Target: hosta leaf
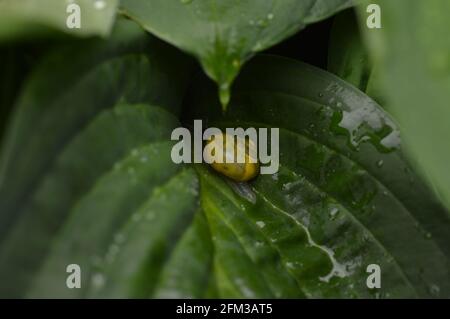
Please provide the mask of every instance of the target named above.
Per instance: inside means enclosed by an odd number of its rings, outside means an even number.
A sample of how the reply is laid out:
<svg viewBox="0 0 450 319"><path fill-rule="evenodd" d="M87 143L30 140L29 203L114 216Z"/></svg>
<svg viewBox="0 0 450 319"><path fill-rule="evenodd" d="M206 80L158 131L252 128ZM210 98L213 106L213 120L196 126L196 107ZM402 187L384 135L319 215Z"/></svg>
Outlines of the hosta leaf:
<svg viewBox="0 0 450 319"><path fill-rule="evenodd" d="M114 175L105 184L110 187L94 193L96 205L90 209L80 200L88 190L94 187L96 180L131 150L152 140L167 140L172 129L176 126L177 120L167 112L160 109L142 106L120 106L113 110L105 111L101 114L63 150L50 171L43 177L34 194L24 206L19 217L1 245L0 258L1 262L0 275L8 290L2 293L13 294L8 279L17 291L32 278L33 272L50 245L55 233L64 222L75 204L84 215L78 214L74 225L66 226L70 229L60 242L64 245L56 253L56 262L52 259L49 263L49 273L64 266L56 264L58 260L63 259L60 255L69 254L68 259L78 258L73 244L87 254L86 246L79 242L80 234L84 232L93 215L103 228L114 222L100 222L102 205L106 205L104 209L107 217L112 219L114 208L122 212L123 207L109 200L98 200L98 198L107 199L117 187L117 192L127 189L127 200L137 200L139 193L135 188L123 183ZM97 236L101 234L98 228L93 228L93 234L86 237L88 247L94 248ZM160 172L161 166L150 166L151 172L170 173L169 168ZM131 183L127 175L135 169L131 166L130 172L119 172L127 177L126 182ZM30 244L28 234L33 234L34 240ZM65 289L61 289L67 293L79 292ZM14 278L9 276L12 270L15 274ZM144 196L149 191L145 185ZM88 275L88 266L83 268ZM153 174L152 179L157 182L157 178ZM120 198L118 194L115 198L118 202ZM60 272L61 277L67 275ZM61 284L59 288L67 288ZM165 160L170 163L167 156Z"/></svg>
<svg viewBox="0 0 450 319"><path fill-rule="evenodd" d="M328 56L328 70L341 78L357 87L379 103L386 109L386 103L385 103L379 81L379 69L370 58L367 48L363 40L359 27L356 15L351 9L338 14L334 19L331 31Z"/></svg>
<svg viewBox="0 0 450 319"><path fill-rule="evenodd" d="M355 13L347 9L334 17L330 38L328 58L328 70L349 83L354 85L364 92L371 75L371 68L367 51L365 50L359 30L359 26L356 20Z"/></svg>
<svg viewBox="0 0 450 319"><path fill-rule="evenodd" d="M158 187L118 234L124 236L122 243L118 245L116 254L109 263L103 266L106 280L102 285L92 286L90 295L98 297L121 298L133 297L142 298L149 297L153 290L166 259L170 256L170 252L192 219L193 214L197 211L198 203L198 182L194 172L190 170L184 170L162 186ZM169 159L170 149L163 153L168 156L165 161L176 167ZM196 258L197 254L189 257Z"/></svg>
<svg viewBox="0 0 450 319"><path fill-rule="evenodd" d="M202 65L207 74L219 84L222 104L226 105L229 98L229 86L238 73L240 68L254 53L270 47L298 31L307 25L325 18L342 9L351 6L354 1L348 0L305 0L271 1L249 0L242 1L218 0L199 1L195 0L122 0L121 4L124 13L137 21L146 29L165 40L191 53L200 59Z"/></svg>
<svg viewBox="0 0 450 319"><path fill-rule="evenodd" d="M30 67L30 58L27 54L23 52L23 48L19 47L0 47L0 139L2 138L7 121L13 105L25 77Z"/></svg>
<svg viewBox="0 0 450 319"><path fill-rule="evenodd" d="M43 63L31 78L18 103L13 122L10 126L2 153L2 174L0 194L1 211L0 277L3 282L0 291L1 296L20 296L30 283L53 242L55 236L70 214L71 210L93 186L99 178L111 169L113 165L134 148L157 140L168 141L172 129L179 123L174 115L178 112L181 94L185 85L185 73L177 77L171 76L172 72L188 70L189 61L177 52L153 38L137 40L136 31L143 37L149 37L137 29L131 30L128 23L119 32L118 42L108 42L103 51L97 51L99 55L89 56L89 49L73 61L73 66L61 65L57 73L50 68L52 58ZM159 106L131 105L125 103L142 102L153 103ZM149 50L148 55L138 54L144 48ZM102 63L93 68L92 64L96 59ZM131 194L128 200L135 198L139 193ZM70 244L70 235L62 243ZM54 64L58 60L56 55L52 55ZM111 109L118 101L122 102L117 107ZM70 234L79 238L79 232ZM57 88L64 90L55 95ZM127 54L128 49L137 54ZM93 44L99 50L99 43ZM55 266L50 259L50 267ZM122 213L121 206L116 207ZM80 227L80 233L86 228Z"/></svg>
<svg viewBox="0 0 450 319"><path fill-rule="evenodd" d="M200 212L195 215L193 223L185 232L174 248L171 256L162 270L153 293L153 297L160 298L201 298L210 296L210 285L214 280L212 272L212 263L213 249L209 230L207 222L203 214Z"/></svg>
<svg viewBox="0 0 450 319"><path fill-rule="evenodd" d="M202 187L201 191L202 203L210 226L215 248L214 265L218 278L218 288L222 297L268 298L283 297L299 297L304 296L294 279L286 272L276 249L264 234L259 231L256 221L249 220L246 214L246 202L237 197L225 183L213 175L201 170ZM259 211L253 205L249 210ZM318 256L311 252L312 257ZM316 270L320 272L320 266ZM251 268L255 271L247 271ZM281 220L278 226L282 224Z"/></svg>
<svg viewBox="0 0 450 319"><path fill-rule="evenodd" d="M150 223L154 227L158 227L146 214L140 219L142 213L134 213L150 194L160 194L160 185L166 183L180 168L170 161L171 143L165 141L150 144L146 146L136 148L128 154L125 159L117 161L113 169L107 172L84 194L74 203L61 231L55 239L53 246L38 274L35 278L30 296L47 297L82 297L88 295L91 285L95 288L102 285L103 275L101 271L102 263L110 264L116 258L118 247L141 233L141 240L153 232L140 233L136 231L128 234L128 230L118 231L123 223L129 219L134 221L132 225ZM78 264L83 270L83 276L82 289L69 290L65 285L66 272L60 270L67 266L68 261ZM136 251L147 246L141 242L132 247L136 254L132 259L138 264L137 256L146 256ZM124 267L123 273L116 271L117 283L121 274L129 274ZM164 210L159 211L167 218L174 217ZM157 125L147 125L153 130L161 130ZM148 286L147 282L142 282L143 287ZM173 201L168 203L176 207ZM108 293L114 294L113 288ZM126 295L125 288L121 293ZM131 122L127 122L129 130ZM85 234L80 239L80 233ZM131 263L131 259L126 260Z"/></svg>
<svg viewBox="0 0 450 319"><path fill-rule="evenodd" d="M0 221L0 239L2 238L11 220L19 215L18 206L37 180L41 176L66 142L70 139L98 113L103 109L111 107L118 101L137 102L148 102L166 106L173 114L178 112L181 93L184 89L184 73L178 76L179 80L169 82L168 78L179 71L187 71L187 60L175 51L154 38L150 38L135 25L127 21L122 21L117 27L112 39L108 41L89 41L56 50L44 60L31 76L19 98L1 150L0 167ZM148 51L147 56L137 54L144 50ZM66 58L69 53L73 56L69 62Z"/></svg>
<svg viewBox="0 0 450 319"><path fill-rule="evenodd" d="M216 200L223 207L227 207L234 203L241 216L246 214L247 222L260 227L272 245L276 247L289 272L297 281L304 294L310 297L361 297L376 296L399 297L426 296L449 296L449 214L423 182L413 173L400 148L398 130L395 124L372 100L352 86L328 73L301 63L282 58L264 56L256 58L246 67L236 83L230 108L223 118L218 104L214 105L214 95L203 84L190 103L198 107L191 116L197 118L203 115L210 125L225 127L235 126L280 127L280 172L272 176L261 176L250 186L256 197L256 204L239 208L245 199L230 198L227 206ZM366 285L366 266L373 263L380 264L384 276L381 291L369 290ZM248 232L234 233L235 246L242 246ZM260 292L249 278L243 286L261 297ZM306 250L318 247L318 255L308 260ZM309 232L312 243L308 246L305 237L301 233ZM247 249L249 257L254 263L259 260ZM229 207L222 219L228 220L231 215ZM256 265L262 274L257 279L264 278L262 266ZM242 271L234 279L247 275ZM295 245L295 249L289 250L289 244ZM305 276L309 270L317 271ZM235 224L242 227L243 222Z"/></svg>
<svg viewBox="0 0 450 319"><path fill-rule="evenodd" d="M2 0L0 3L0 41L7 40L12 40L22 36L30 37L54 30L60 31L81 36L100 35L104 36L109 34L114 21L118 0L74 0L69 2L58 0L23 0L19 1L11 0ZM68 12L68 5L77 4L80 8L80 28L68 28L66 21L73 9Z"/></svg>
<svg viewBox="0 0 450 319"><path fill-rule="evenodd" d="M404 129L405 140L411 153L420 167L431 179L443 196L443 200L450 206L450 171L447 166L450 159L450 150L448 146L448 136L450 136L450 124L448 126L450 90L450 39L447 33L450 25L448 14L450 7L450 2L443 0L437 0L426 2L418 0L408 1L373 1L381 6L382 28L367 30L365 34L368 41L370 52L380 66L380 76L390 109ZM361 20L364 24L366 17L365 12Z"/></svg>

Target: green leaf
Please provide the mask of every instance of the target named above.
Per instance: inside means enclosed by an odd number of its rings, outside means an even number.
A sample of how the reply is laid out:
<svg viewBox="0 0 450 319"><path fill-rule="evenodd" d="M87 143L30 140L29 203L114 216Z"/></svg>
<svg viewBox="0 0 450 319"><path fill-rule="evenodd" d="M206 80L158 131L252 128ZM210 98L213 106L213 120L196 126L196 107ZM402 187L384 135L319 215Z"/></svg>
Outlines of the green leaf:
<svg viewBox="0 0 450 319"><path fill-rule="evenodd" d="M24 197L36 183L64 145L69 140L98 113L103 109L113 107L119 100L133 103L146 102L167 107L169 111L176 114L179 110L181 93L185 86L185 78L188 73L188 61L177 52L163 44L158 40L151 38L131 22L122 21L118 24L112 39L108 41L91 40L57 49L49 54L35 70L30 77L19 98L2 147L0 161L0 203L0 240L3 236L11 220L19 215L18 209ZM179 80L168 83L169 74L177 74L180 70ZM149 53L145 55L137 55L144 50ZM69 61L68 54L76 54Z"/></svg>
<svg viewBox="0 0 450 319"><path fill-rule="evenodd" d="M370 79L372 69L367 52L362 41L354 11L347 10L335 16L332 27L330 38L328 60L328 70L338 76L342 79L355 86L364 92Z"/></svg>
<svg viewBox="0 0 450 319"><path fill-rule="evenodd" d="M185 93L190 61L153 38L136 36L118 46L107 46L101 57L84 57L59 78L49 67L31 77L17 106L15 121L8 130L6 181L0 194L1 215L3 231L0 246L0 295L5 297L120 298L223 297L236 298L365 298L450 297L450 233L450 215L426 184L414 173L403 153L397 125L373 100L352 85L327 72L297 61L273 56L260 56L248 63L233 87L233 97L227 112L223 114L212 83L200 74L191 78L189 95ZM188 127L194 119L203 118L211 127L280 127L280 168L277 174L259 176L251 183L236 183L221 176L205 165L175 165L171 159L170 133L181 117ZM375 290L367 288L367 267L370 263L381 266L382 287ZM80 264L82 272L81 289L68 289L66 266ZM65 94L52 94L51 87L65 87ZM28 108L35 117L29 119L23 110ZM180 117L180 102L185 106ZM36 159L28 162L23 157Z"/></svg>
<svg viewBox="0 0 450 319"><path fill-rule="evenodd" d="M56 30L75 35L84 37L94 35L107 36L110 31L114 21L118 0L74 0L69 2L58 0L2 0L0 3L0 41L11 40L16 40L17 38L26 37L30 38L44 34L48 34L51 31ZM73 11L68 12L68 6L76 4L80 7L80 28L69 28L66 23L68 18Z"/></svg>
<svg viewBox="0 0 450 319"><path fill-rule="evenodd" d="M246 215L246 204L244 200L235 195L231 189L223 181L203 170L200 173L202 184L201 192L202 202L210 227L215 249L214 264L217 275L218 286L221 297L262 298L303 297L302 293L294 279L285 270L277 250L268 243L267 237L260 233L254 221L249 219ZM253 206L248 208L254 212L261 211L258 207ZM255 271L247 271L252 268ZM261 214L255 217L260 218Z"/></svg>
<svg viewBox="0 0 450 319"><path fill-rule="evenodd" d="M91 287L90 295L111 298L126 298L130 297L141 298L149 297L152 292L159 275L176 242L178 241L187 225L192 221L192 216L197 210L198 202L197 198L198 192L198 182L194 172L190 169L183 171L174 177L167 183L157 188L120 232L124 237L123 243L118 246L116 255L111 262L103 266L106 277L104 284ZM170 149L165 152L166 156L165 161L176 167L169 159ZM189 257L196 258L198 254Z"/></svg>
<svg viewBox="0 0 450 319"><path fill-rule="evenodd" d="M29 70L30 66L29 60L27 54L23 52L23 48L17 47L0 47L0 62L1 60L0 69L0 139L2 138L5 126L20 88L24 80L26 74Z"/></svg>
<svg viewBox="0 0 450 319"><path fill-rule="evenodd" d="M240 68L254 53L265 49L279 42L312 23L322 20L340 10L352 5L353 0L292 0L280 2L274 1L244 0L246 1L214 0L203 1L193 0L124 0L120 2L124 13L141 24L146 30L196 56L200 61L207 74L218 83L222 103L225 107L229 99L229 89Z"/></svg>
<svg viewBox="0 0 450 319"><path fill-rule="evenodd" d="M74 206L78 205L100 177L113 168L115 164L135 148L154 141L167 141L173 128L179 124L175 114L179 111L180 98L186 84L185 77L188 73L190 62L175 50L148 36L128 22L118 26L117 41L80 43L80 54L67 65L58 53L51 54L32 75L20 98L2 150L2 171L0 189L1 206L0 279L5 284L0 287L0 296L20 296L33 279L46 254ZM87 44L91 44L98 55L92 55ZM175 80L174 74L180 71L186 71ZM147 56L138 52L144 49L149 50ZM129 200L140 194L131 192ZM69 234L79 239L79 232ZM61 67L54 71L59 60ZM116 207L121 214L121 206ZM132 105L139 102L147 104ZM101 63L94 66L96 60ZM155 172L163 168L156 167ZM79 228L82 233L86 228ZM69 242L71 237L64 239Z"/></svg>
<svg viewBox="0 0 450 319"><path fill-rule="evenodd" d="M172 254L161 271L158 281L153 294L154 298L197 298L208 297L210 287L209 286L214 279L212 275L212 263L213 249L211 241L210 232L205 218L201 212L195 214L194 222L185 232L174 248Z"/></svg>
<svg viewBox="0 0 450 319"><path fill-rule="evenodd" d="M219 287L224 295L268 297L278 292L271 284L271 277L265 273L261 257L254 252L256 243L261 242L279 253L278 258L272 258L272 265L281 260L286 272L296 279L303 294L308 297L380 297L449 296L449 237L450 215L435 196L411 169L401 150L397 126L376 103L351 85L326 72L292 60L268 56L256 58L246 67L235 85L229 111L223 116L210 88L203 83L189 104L197 108L191 115L193 119L203 115L211 126L280 127L280 172L272 176L259 176L247 192L252 192L257 202L252 205L243 197L230 195L224 185L215 187L227 196L208 201L211 213L222 217L222 221L232 233L221 240L235 242L234 248L229 242L225 246L244 251L261 275L254 277L242 269L227 267L220 272L223 281L230 277L228 285ZM383 286L377 293L366 287L366 266L373 263L380 264L383 274ZM249 230L256 231L259 226L263 240ZM201 190L202 194L211 192L210 187ZM236 277L245 280L240 287ZM212 230L213 236L221 230Z"/></svg>
<svg viewBox="0 0 450 319"><path fill-rule="evenodd" d="M328 70L349 83L355 86L379 103L387 110L387 106L383 97L383 93L380 87L379 78L379 68L371 60L366 46L363 40L354 10L347 10L338 14L334 19L331 31L328 56Z"/></svg>
<svg viewBox="0 0 450 319"><path fill-rule="evenodd" d="M180 169L170 159L171 142L158 142L135 148L122 160L117 161L113 169L107 172L96 181L95 185L76 202L72 204L72 209L64 222L64 226L54 240L54 244L44 263L34 281L30 297L85 297L91 294L90 289L98 290L103 285L101 281L104 275L102 269L117 265L122 253L129 254L130 246L135 255L131 258L128 254L125 260L130 264L120 271L115 270L114 283L123 289L118 292L108 281L106 294L112 296L129 293L125 286L119 286L120 276L131 276L127 269L131 269L131 260L141 266L139 256L146 257L145 252L148 243L155 244L156 239L148 238L149 234L166 236L170 233L161 226L169 227L166 220L152 221L147 203L140 210L141 203L149 201L154 202L154 197L160 200L164 198L165 191L161 185L167 182ZM83 271L82 289L69 290L65 285L66 273L58 270L66 268L68 259L79 265ZM176 216L162 207L157 213L170 221ZM121 231L121 225L129 220L132 225ZM162 128L154 125L148 125L149 129L157 130ZM185 186L182 180L176 180L180 187ZM147 282L141 281L142 288L149 286ZM148 229L149 224L159 230ZM138 229L147 226L144 233ZM176 208L172 201L165 202ZM128 241L137 241L132 244L128 245ZM179 196L178 191L172 196ZM85 235L80 239L80 232ZM129 277L126 284L132 281ZM127 128L131 128L129 121Z"/></svg>
<svg viewBox="0 0 450 319"><path fill-rule="evenodd" d="M383 29L366 30L365 34L370 52L380 66L380 76L390 109L403 127L405 141L418 167L424 171L442 194L443 200L450 206L450 172L448 165L450 154L447 138L450 134L448 102L450 98L450 41L447 33L450 25L447 14L450 9L450 2L443 0L438 0L426 2L420 1L374 1L381 5ZM365 22L367 14L363 12L361 22ZM361 10L365 11L365 7L361 5Z"/></svg>

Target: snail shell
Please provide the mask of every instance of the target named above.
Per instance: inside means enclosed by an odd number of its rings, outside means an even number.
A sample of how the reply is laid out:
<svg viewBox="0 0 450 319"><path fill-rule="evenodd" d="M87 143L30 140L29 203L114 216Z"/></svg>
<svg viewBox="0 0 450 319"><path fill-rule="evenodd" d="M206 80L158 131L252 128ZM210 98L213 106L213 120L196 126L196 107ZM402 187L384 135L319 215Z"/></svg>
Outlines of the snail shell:
<svg viewBox="0 0 450 319"><path fill-rule="evenodd" d="M254 142L248 138L241 137L222 133L222 135L214 135L207 143L206 148L207 148L213 151L204 153L205 161L211 164L212 168L218 172L237 182L243 182L248 181L256 177L259 173L259 164L256 157L256 146ZM238 154L244 154L244 158L239 159ZM223 159L217 162L217 158Z"/></svg>

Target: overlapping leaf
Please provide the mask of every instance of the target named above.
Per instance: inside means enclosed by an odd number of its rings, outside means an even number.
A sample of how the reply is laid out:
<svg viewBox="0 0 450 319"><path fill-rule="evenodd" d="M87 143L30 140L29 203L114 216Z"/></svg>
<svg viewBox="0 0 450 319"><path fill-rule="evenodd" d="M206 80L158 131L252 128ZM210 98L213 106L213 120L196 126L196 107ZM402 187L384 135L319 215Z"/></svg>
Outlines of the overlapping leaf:
<svg viewBox="0 0 450 319"><path fill-rule="evenodd" d="M254 53L270 47L293 34L307 25L325 18L344 8L353 5L353 0L306 0L270 1L248 0L243 1L215 0L202 1L192 0L152 0L148 1L136 0L125 0L120 2L124 13L137 21L146 29L163 39L189 52L199 58L207 74L217 82L219 86L222 104L227 105L229 98L229 87L243 65Z"/></svg>
<svg viewBox="0 0 450 319"><path fill-rule="evenodd" d="M425 2L418 0L408 1L378 1L372 2L381 5L383 28L364 31L371 54L380 68L380 78L383 84L383 91L390 106L389 108L399 121L403 128L406 141L419 169L429 176L450 208L450 171L447 166L450 159L450 150L447 139L450 134L450 128L448 124L449 112L448 102L450 98L450 39L448 35L450 2L443 0L437 0ZM366 7L361 6L361 12Z"/></svg>
<svg viewBox="0 0 450 319"><path fill-rule="evenodd" d="M178 121L174 114L178 112L182 93L186 84L185 77L177 75L177 71L188 70L190 62L175 50L150 37L130 22L124 22L118 26L116 37L106 43L96 41L78 44L78 55L68 64L60 53L74 48L65 48L50 55L32 75L19 100L2 150L0 190L1 207L0 277L3 283L0 295L13 296L20 295L29 284L52 243L54 237L64 223L71 210L95 184L98 179L112 169L113 165L133 149L154 141L167 140ZM140 53L144 49L149 51L147 55ZM71 233L78 238L80 233Z"/></svg>
<svg viewBox="0 0 450 319"><path fill-rule="evenodd" d="M30 38L51 32L56 30L61 32L73 34L79 36L85 36L98 35L105 36L109 34L114 22L118 0L74 0L69 2L58 0L23 0L19 1L11 0L2 0L0 3L0 41L8 40L15 41L21 37L26 37ZM77 5L80 9L79 14L80 28L69 28L66 22L70 14L75 13L72 6Z"/></svg>

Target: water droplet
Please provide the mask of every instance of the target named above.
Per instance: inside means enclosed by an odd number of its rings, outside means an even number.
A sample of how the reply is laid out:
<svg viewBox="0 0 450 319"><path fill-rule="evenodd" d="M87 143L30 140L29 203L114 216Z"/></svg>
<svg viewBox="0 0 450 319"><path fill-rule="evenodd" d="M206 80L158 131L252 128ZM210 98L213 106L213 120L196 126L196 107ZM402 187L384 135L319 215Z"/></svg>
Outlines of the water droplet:
<svg viewBox="0 0 450 319"><path fill-rule="evenodd" d="M261 229L265 227L265 223L262 221L257 221L256 224L260 229L261 227Z"/></svg>
<svg viewBox="0 0 450 319"><path fill-rule="evenodd" d="M147 221L151 221L152 220L156 217L154 213L155 212L151 212L147 214L145 218L146 218Z"/></svg>
<svg viewBox="0 0 450 319"><path fill-rule="evenodd" d="M241 278L238 278L234 281L239 290L241 291L245 298L249 298L249 299L257 297L255 295L255 294L252 289L251 289L246 285L245 281Z"/></svg>
<svg viewBox="0 0 450 319"><path fill-rule="evenodd" d="M113 243L114 244L110 245L106 254L105 259L107 263L112 263L115 259L119 251L119 247L117 244Z"/></svg>
<svg viewBox="0 0 450 319"><path fill-rule="evenodd" d="M94 3L94 5L95 9L100 10L104 9L106 6L106 2L103 0L96 0Z"/></svg>
<svg viewBox="0 0 450 319"><path fill-rule="evenodd" d="M331 219L334 220L337 216L339 213L339 209L335 207L331 209L329 213Z"/></svg>
<svg viewBox="0 0 450 319"><path fill-rule="evenodd" d="M384 293L380 292L376 292L375 295L375 299L385 299L385 297Z"/></svg>
<svg viewBox="0 0 450 319"><path fill-rule="evenodd" d="M380 160L376 162L376 166L380 168L382 167L384 163L383 160Z"/></svg>
<svg viewBox="0 0 450 319"><path fill-rule="evenodd" d="M239 69L241 65L241 63L239 59L234 59L232 62L232 66L237 69Z"/></svg>
<svg viewBox="0 0 450 319"><path fill-rule="evenodd" d="M121 233L119 233L115 235L114 240L117 244L120 244L124 242L125 240L125 236Z"/></svg>
<svg viewBox="0 0 450 319"><path fill-rule="evenodd" d="M230 93L229 84L227 83L223 83L219 88L219 97L223 110L225 111L228 104L229 104L230 98Z"/></svg>
<svg viewBox="0 0 450 319"><path fill-rule="evenodd" d="M438 286L439 285L433 284L429 286L430 293L434 296L439 296L440 294L440 287Z"/></svg>
<svg viewBox="0 0 450 319"><path fill-rule="evenodd" d="M274 14L273 13L269 13L267 16L268 21L269 20L272 20L274 18Z"/></svg>
<svg viewBox="0 0 450 319"><path fill-rule="evenodd" d="M139 154L139 150L135 148L135 149L132 150L131 155L135 157L137 157Z"/></svg>
<svg viewBox="0 0 450 319"><path fill-rule="evenodd" d="M141 220L142 217L141 214L137 213L134 213L131 218L132 218L133 223L134 222L137 222Z"/></svg>
<svg viewBox="0 0 450 319"><path fill-rule="evenodd" d="M148 157L146 155L142 155L144 156L141 156L140 161L143 163L148 162Z"/></svg>
<svg viewBox="0 0 450 319"><path fill-rule="evenodd" d="M228 181L228 185L232 188L234 192L240 196L242 198L253 204L255 204L257 199L256 195L250 186L246 183L239 183ZM241 209L245 211L246 209L245 205L241 204Z"/></svg>
<svg viewBox="0 0 450 319"><path fill-rule="evenodd" d="M264 244L262 242L258 241L256 242L255 243L255 247L262 247Z"/></svg>
<svg viewBox="0 0 450 319"><path fill-rule="evenodd" d="M268 20L264 19L259 19L257 23L258 27L263 28L267 27L268 25Z"/></svg>
<svg viewBox="0 0 450 319"><path fill-rule="evenodd" d="M285 263L286 267L291 269L295 268L294 263L291 262L287 262Z"/></svg>
<svg viewBox="0 0 450 319"><path fill-rule="evenodd" d="M382 145L388 149L392 150L400 148L401 142L400 132L397 130L395 130L381 140L380 143Z"/></svg>
<svg viewBox="0 0 450 319"><path fill-rule="evenodd" d="M97 273L93 275L91 279L92 285L97 289L101 288L104 284L105 282L105 278L103 274L101 273Z"/></svg>

